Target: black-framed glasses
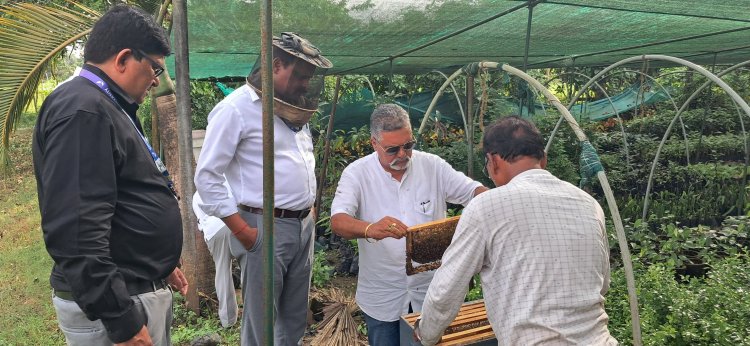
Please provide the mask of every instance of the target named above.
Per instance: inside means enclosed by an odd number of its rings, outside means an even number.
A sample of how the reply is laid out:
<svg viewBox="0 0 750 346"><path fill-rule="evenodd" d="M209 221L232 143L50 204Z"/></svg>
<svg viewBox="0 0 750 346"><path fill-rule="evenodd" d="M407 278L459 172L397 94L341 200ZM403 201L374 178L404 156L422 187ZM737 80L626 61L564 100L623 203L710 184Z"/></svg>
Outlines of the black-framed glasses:
<svg viewBox="0 0 750 346"><path fill-rule="evenodd" d="M378 143L387 155L392 156L398 154L402 148L405 151L412 150L416 144L416 141L413 139L401 145L394 146L384 147L378 142Z"/></svg>
<svg viewBox="0 0 750 346"><path fill-rule="evenodd" d="M155 75L154 78L158 77L165 71L165 67L164 67L160 64L151 58L144 52L140 50L135 50L150 63Z"/></svg>

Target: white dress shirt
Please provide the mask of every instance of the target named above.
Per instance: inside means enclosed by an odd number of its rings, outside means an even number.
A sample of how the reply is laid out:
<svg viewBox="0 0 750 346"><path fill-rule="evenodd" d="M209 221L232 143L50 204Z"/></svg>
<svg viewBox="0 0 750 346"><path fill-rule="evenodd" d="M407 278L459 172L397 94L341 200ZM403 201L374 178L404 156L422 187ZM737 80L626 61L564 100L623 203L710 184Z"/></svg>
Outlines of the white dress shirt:
<svg viewBox="0 0 750 346"><path fill-rule="evenodd" d="M342 173L332 204L331 215L342 213L373 224L386 216L397 218L409 227L446 217L446 202L465 205L473 198L474 190L482 185L453 169L446 161L435 155L414 150L408 167L400 182L395 179L380 165L376 152L351 163ZM414 311L420 311L427 288L434 272L425 272L407 277L405 270L405 239L386 238L373 243L358 238L359 256L359 271L356 298L357 303L366 314L380 321L397 321L401 315L406 314L410 302Z"/></svg>
<svg viewBox="0 0 750 346"><path fill-rule="evenodd" d="M559 345L610 345L618 342L610 336L607 327L608 317L603 307L604 296L609 286L609 248L606 235L604 213L595 199L576 187L555 177L545 170L533 169L517 175L507 185L490 190L474 199L464 211L451 244L442 258L442 265L437 271L424 303L419 330L424 345L432 345L436 343L463 303L470 278L480 271L483 291L488 317L500 345L529 345L543 343Z"/></svg>
<svg viewBox="0 0 750 346"><path fill-rule="evenodd" d="M263 201L262 114L260 97L246 84L232 93L215 106L208 117L208 124L202 149L197 166L194 184L202 199L200 206L207 214L221 218L234 214L238 211L236 203L258 208L262 207ZM301 210L311 207L314 202L316 186L314 157L312 140L308 125L298 132L292 131L278 116L273 117L274 128L275 208ZM225 176L235 198L231 198L223 184Z"/></svg>

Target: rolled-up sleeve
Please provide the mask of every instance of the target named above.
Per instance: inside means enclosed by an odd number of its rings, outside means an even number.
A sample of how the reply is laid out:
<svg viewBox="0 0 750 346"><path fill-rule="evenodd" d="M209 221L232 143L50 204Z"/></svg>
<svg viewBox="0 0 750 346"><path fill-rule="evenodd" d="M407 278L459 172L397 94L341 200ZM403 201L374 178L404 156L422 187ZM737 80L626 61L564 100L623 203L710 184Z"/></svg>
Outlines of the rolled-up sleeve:
<svg viewBox="0 0 750 346"><path fill-rule="evenodd" d="M220 103L211 112L202 148L197 165L194 182L202 201L199 206L207 215L223 218L238 212L235 200L229 193L227 187L223 184L225 180L224 174L229 164L235 157L235 153L243 135L243 122L242 115L237 108L231 105Z"/></svg>
<svg viewBox="0 0 750 346"><path fill-rule="evenodd" d="M135 311L121 274L110 256L110 244L111 224L115 209L117 196L116 159L120 153L113 141L115 128L108 117L80 111L70 116L63 117L47 128L43 134L45 144L39 172L42 227L47 249L70 287L76 302L90 320L101 319L107 329L109 337L115 343L129 340L144 326L143 316Z"/></svg>

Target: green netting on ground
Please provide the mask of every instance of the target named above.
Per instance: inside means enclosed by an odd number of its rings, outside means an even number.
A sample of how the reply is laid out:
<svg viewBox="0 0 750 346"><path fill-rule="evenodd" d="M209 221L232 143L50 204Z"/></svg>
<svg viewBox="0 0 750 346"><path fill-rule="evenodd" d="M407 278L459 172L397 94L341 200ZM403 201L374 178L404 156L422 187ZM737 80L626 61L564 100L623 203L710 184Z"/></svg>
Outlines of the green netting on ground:
<svg viewBox="0 0 750 346"><path fill-rule="evenodd" d="M310 39L335 63L331 73L423 73L434 69L451 70L466 63L484 60L503 62L519 67L523 65L526 30L529 12L526 1L484 0L286 0L273 2L273 32L295 31ZM741 62L750 58L750 0L709 1L699 0L601 1L595 0L545 1L533 7L532 27L528 61L531 68L562 66L607 65L627 57L644 54L663 54L681 57L700 64ZM245 76L259 53L260 37L259 16L261 0L188 0L190 65L191 78L230 77ZM444 38L441 42L416 50L425 44ZM459 34L453 34L472 26L476 26Z"/></svg>

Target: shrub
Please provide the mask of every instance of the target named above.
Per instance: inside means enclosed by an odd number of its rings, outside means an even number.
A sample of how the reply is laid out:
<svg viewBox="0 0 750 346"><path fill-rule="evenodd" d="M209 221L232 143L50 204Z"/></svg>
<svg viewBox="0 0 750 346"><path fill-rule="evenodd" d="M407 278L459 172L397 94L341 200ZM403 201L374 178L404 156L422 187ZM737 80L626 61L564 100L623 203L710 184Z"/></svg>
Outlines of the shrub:
<svg viewBox="0 0 750 346"><path fill-rule="evenodd" d="M750 274L747 270L750 260L747 254L743 253L729 257L715 263L712 270L705 279L692 279L686 283L678 283L673 276L674 268L664 263L645 267L639 264L638 257L634 258L636 270L636 282L639 304L643 341L645 345L747 345L750 339L750 292L747 288L750 284ZM623 269L613 270L611 288L607 295L605 307L610 318L609 327L611 333L624 345L632 344L632 336L630 315Z"/></svg>

